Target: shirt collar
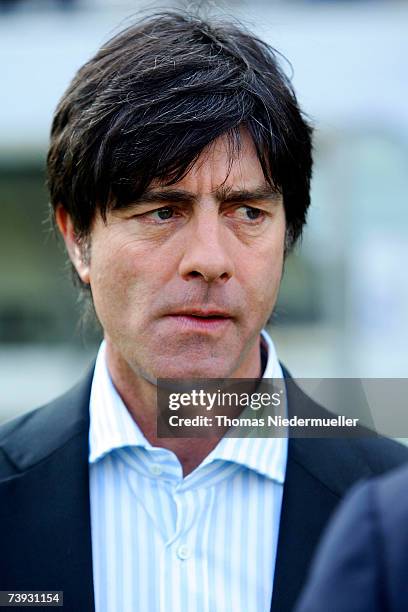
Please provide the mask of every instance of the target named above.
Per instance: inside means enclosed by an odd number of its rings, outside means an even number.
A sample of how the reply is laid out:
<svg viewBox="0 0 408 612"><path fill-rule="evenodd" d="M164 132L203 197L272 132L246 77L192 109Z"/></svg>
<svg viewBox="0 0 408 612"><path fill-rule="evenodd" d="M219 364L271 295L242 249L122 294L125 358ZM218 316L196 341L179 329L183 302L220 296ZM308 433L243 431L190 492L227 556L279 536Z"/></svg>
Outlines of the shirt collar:
<svg viewBox="0 0 408 612"><path fill-rule="evenodd" d="M204 460L201 465L204 465L216 460L223 460L237 463L280 483L284 483L286 470L288 437L280 438L240 438L224 437L213 450ZM267 352L267 361L262 379L284 379L283 374L272 339L266 331L262 329L261 340Z"/></svg>
<svg viewBox="0 0 408 612"><path fill-rule="evenodd" d="M106 344L102 342L97 356L90 397L89 463L96 463L108 454L116 449L132 446L144 448L154 453L154 448L145 437L137 424L131 416L111 380L106 363ZM280 483L284 483L287 455L287 438L230 438L224 437L206 458L197 469L216 461L223 461L232 462L243 466ZM282 370L278 360L273 342L268 333L264 329L261 333L261 340L267 352L267 362L262 378L283 378Z"/></svg>
<svg viewBox="0 0 408 612"><path fill-rule="evenodd" d="M101 459L107 454L116 449L128 446L137 446L147 448L153 448L131 416L112 382L106 363L106 346L103 340L97 355L91 390L90 399L89 462L94 463Z"/></svg>

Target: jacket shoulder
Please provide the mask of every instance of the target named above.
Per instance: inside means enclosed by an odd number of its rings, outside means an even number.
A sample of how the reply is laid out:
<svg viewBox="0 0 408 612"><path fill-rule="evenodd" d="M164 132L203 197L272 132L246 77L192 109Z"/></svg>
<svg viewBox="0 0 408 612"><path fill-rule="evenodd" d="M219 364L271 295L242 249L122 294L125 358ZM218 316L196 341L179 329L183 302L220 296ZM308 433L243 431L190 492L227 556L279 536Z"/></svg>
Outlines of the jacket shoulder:
<svg viewBox="0 0 408 612"><path fill-rule="evenodd" d="M353 441L359 451L367 462L374 474L380 474L394 468L404 465L408 462L408 447L394 440L380 436L375 437L363 437Z"/></svg>
<svg viewBox="0 0 408 612"><path fill-rule="evenodd" d="M376 476L400 466L408 462L408 448L392 439L386 438L361 425L357 425L352 432L348 430L340 436L333 430L329 430L323 436L321 429L306 438L301 430L299 438L295 430L289 442L289 446L293 459L299 463L322 482L336 495L340 497L354 484L360 480ZM333 413L328 410L306 394L291 376L288 371L284 369L287 392L289 417L294 414L307 417L332 417Z"/></svg>
<svg viewBox="0 0 408 612"><path fill-rule="evenodd" d="M22 472L43 460L56 450L69 441L72 437L89 429L89 400L93 374L93 368L78 384L67 392L49 403L14 419L0 426L0 481Z"/></svg>

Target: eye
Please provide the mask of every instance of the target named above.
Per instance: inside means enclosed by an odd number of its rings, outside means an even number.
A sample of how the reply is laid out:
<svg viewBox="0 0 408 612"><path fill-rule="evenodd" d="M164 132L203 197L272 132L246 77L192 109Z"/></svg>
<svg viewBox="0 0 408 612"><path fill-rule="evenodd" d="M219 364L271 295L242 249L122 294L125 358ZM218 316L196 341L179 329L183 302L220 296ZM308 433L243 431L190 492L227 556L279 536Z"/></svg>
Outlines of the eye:
<svg viewBox="0 0 408 612"><path fill-rule="evenodd" d="M174 209L169 207L164 207L150 212L149 214L153 216L157 216L160 220L164 221L169 219L173 217L174 213Z"/></svg>
<svg viewBox="0 0 408 612"><path fill-rule="evenodd" d="M245 222L258 222L262 221L266 213L261 209L250 206L242 205L237 207L232 211L232 215L238 220Z"/></svg>
<svg viewBox="0 0 408 612"><path fill-rule="evenodd" d="M242 207L248 219L252 220L256 220L260 218L261 218L262 214L263 211L257 208L250 207L248 206L244 206L246 207Z"/></svg>
<svg viewBox="0 0 408 612"><path fill-rule="evenodd" d="M171 224L176 221L180 220L183 216L182 211L177 206L169 205L156 208L152 208L144 212L140 212L133 214L131 218L135 219L140 223L149 224L152 226L166 226Z"/></svg>

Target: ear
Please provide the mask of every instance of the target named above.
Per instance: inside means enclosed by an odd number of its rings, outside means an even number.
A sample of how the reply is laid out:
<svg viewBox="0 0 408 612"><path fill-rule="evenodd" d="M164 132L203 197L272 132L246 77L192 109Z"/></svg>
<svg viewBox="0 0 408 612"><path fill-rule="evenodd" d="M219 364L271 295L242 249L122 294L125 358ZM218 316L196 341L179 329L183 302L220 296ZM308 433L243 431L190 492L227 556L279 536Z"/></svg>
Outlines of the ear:
<svg viewBox="0 0 408 612"><path fill-rule="evenodd" d="M59 205L56 210L55 215L56 222L64 240L68 254L79 276L84 283L89 284L90 282L90 267L86 257L84 257L84 250L75 232L73 223L70 216L62 205Z"/></svg>

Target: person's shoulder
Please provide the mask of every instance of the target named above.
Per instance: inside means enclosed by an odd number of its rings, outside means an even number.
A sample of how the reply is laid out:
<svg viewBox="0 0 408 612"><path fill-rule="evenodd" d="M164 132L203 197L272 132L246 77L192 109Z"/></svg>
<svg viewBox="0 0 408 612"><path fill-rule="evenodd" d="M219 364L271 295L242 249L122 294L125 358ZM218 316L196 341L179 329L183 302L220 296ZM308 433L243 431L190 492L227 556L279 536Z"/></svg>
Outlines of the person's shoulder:
<svg viewBox="0 0 408 612"><path fill-rule="evenodd" d="M408 496L405 494L408 489L408 465L403 465L389 473L378 476L370 481L369 485L383 528L397 530L404 526L404 532L406 532L405 526L408 521ZM407 533L407 547L408 545L408 531Z"/></svg>
<svg viewBox="0 0 408 612"><path fill-rule="evenodd" d="M62 395L48 403L27 413L17 417L0 426L0 481L17 474L44 459L56 449L64 444L71 438L79 433L82 433L89 428L89 401L93 370L92 368L78 384Z"/></svg>
<svg viewBox="0 0 408 612"><path fill-rule="evenodd" d="M406 527L408 520L408 497L406 493L408 486L408 465L403 465L398 468L357 485L352 491L340 511L341 520L352 524L344 538L356 532L353 525L358 529L367 524L371 525L371 536L373 542L382 542L380 549L373 544L375 552L371 552L371 557L376 556L376 563L382 565L383 579L387 584L387 589L390 599L389 610L408 610L408 590L406 584L406 575L408 564L408 531Z"/></svg>
<svg viewBox="0 0 408 612"><path fill-rule="evenodd" d="M408 465L403 465L389 474L383 475L376 478L372 481L380 494L390 499L399 495L401 491L408 490ZM408 507L408 496L404 496L405 499Z"/></svg>

